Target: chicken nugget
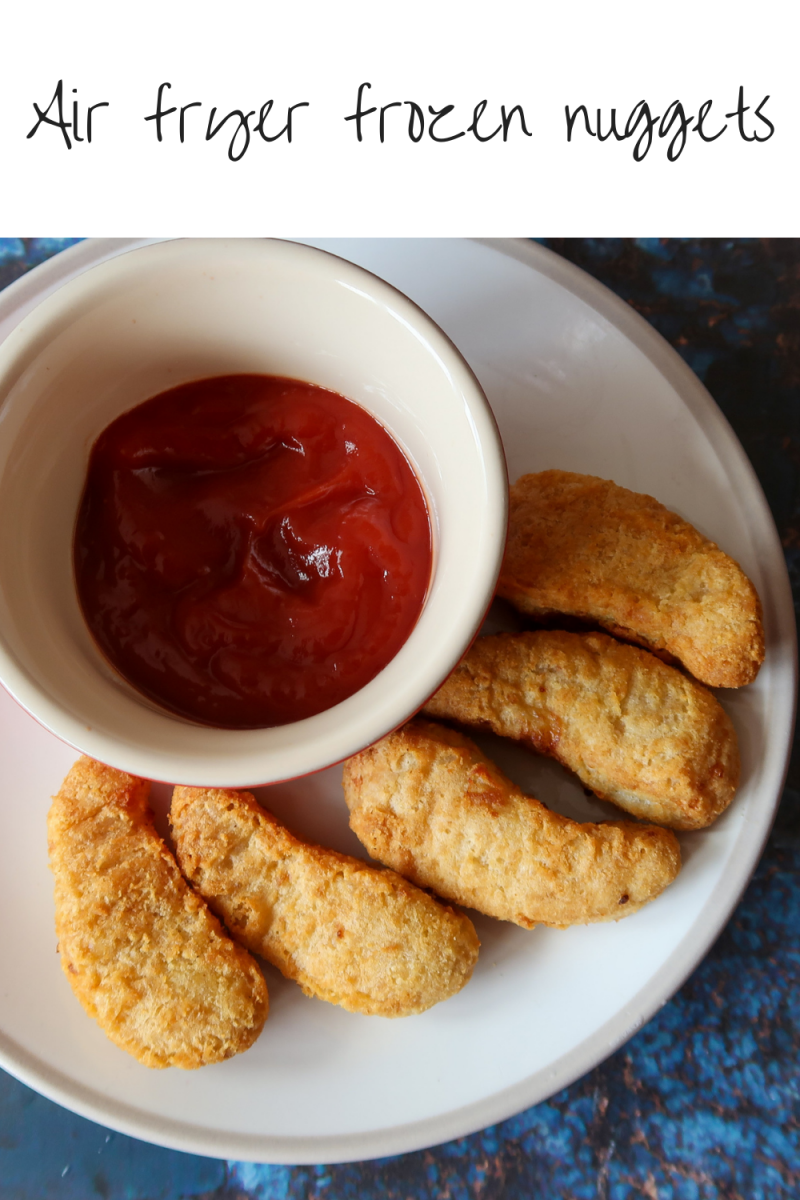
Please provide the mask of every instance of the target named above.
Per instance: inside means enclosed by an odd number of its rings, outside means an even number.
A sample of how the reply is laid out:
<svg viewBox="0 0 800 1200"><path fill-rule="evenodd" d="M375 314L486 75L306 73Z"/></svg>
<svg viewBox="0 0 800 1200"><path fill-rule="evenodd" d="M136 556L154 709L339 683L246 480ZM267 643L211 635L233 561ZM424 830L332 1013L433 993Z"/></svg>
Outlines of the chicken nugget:
<svg viewBox="0 0 800 1200"><path fill-rule="evenodd" d="M396 1017L419 1013L458 992L471 977L480 944L469 918L438 902L393 872L380 870L354 858L298 840L247 792L177 787L173 795L170 818L181 868L241 943L273 964L287 977L298 982L305 993L339 1005L351 1012Z"/></svg>
<svg viewBox="0 0 800 1200"><path fill-rule="evenodd" d="M480 638L423 710L427 715L516 739L562 763L597 795L638 816L682 831L708 826L730 804L739 780L738 742L730 719L710 692L646 651L598 633L581 634L545 630Z"/></svg>
<svg viewBox="0 0 800 1200"><path fill-rule="evenodd" d="M509 534L497 592L524 612L542 618L565 613L600 625L612 633L679 660L698 680L711 686L738 687L753 681L764 658L764 638L759 597L739 565L685 521L648 495L635 493L600 478L557 470L522 476L511 489Z"/></svg>
<svg viewBox="0 0 800 1200"><path fill-rule="evenodd" d="M55 879L56 930L62 967L81 1004L113 1042L147 1066L192 1068L224 1060L250 1047L262 1029L268 1010L267 989L259 967L249 954L227 937L216 917L188 886L154 825L147 802L149 783L84 757L74 765L53 801L48 820L50 860Z"/></svg>
<svg viewBox="0 0 800 1200"><path fill-rule="evenodd" d="M351 827L373 857L445 898L528 928L541 924L558 927L617 919L637 911L672 882L680 868L680 850L675 835L666 829L627 822L581 824L553 813L511 783L464 735L445 727L416 720L345 762L343 781Z"/></svg>

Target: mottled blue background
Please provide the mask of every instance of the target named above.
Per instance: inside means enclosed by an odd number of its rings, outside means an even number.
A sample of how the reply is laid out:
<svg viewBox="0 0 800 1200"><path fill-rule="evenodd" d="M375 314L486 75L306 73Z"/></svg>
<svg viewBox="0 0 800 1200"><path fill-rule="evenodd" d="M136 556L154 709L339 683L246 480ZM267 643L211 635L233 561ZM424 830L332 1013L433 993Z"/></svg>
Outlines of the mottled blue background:
<svg viewBox="0 0 800 1200"><path fill-rule="evenodd" d="M151 1147L73 1116L0 1072L0 1196L14 1200L255 1200L355 1200L360 1198L470 1200L639 1200L778 1200L800 1196L800 947L800 771L796 745L787 786L765 855L733 918L702 965L650 1023L604 1064L548 1101L480 1134L427 1151L369 1163L295 1168L214 1161ZM783 540L797 607L800 589L800 240L541 239L606 284L644 315L680 353L712 393L745 446L764 487ZM0 287L69 243L71 239L0 239Z"/></svg>

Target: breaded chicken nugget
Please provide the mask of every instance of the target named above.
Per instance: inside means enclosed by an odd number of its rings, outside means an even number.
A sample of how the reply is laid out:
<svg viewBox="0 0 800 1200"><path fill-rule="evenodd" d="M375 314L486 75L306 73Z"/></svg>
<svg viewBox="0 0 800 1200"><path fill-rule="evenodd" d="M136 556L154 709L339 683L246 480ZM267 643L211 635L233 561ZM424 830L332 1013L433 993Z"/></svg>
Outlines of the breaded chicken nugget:
<svg viewBox="0 0 800 1200"><path fill-rule="evenodd" d="M599 796L636 815L681 831L709 825L731 803L739 778L738 744L731 720L708 690L647 652L598 633L581 634L544 630L479 638L423 711L428 715L519 740L564 764Z"/></svg>
<svg viewBox="0 0 800 1200"><path fill-rule="evenodd" d="M512 784L466 737L445 727L416 720L346 762L343 780L351 827L373 857L450 900L529 929L538 923L558 927L615 919L631 914L655 897L676 877L681 863L676 836L668 830L626 822L580 824L553 813Z"/></svg>
<svg viewBox="0 0 800 1200"><path fill-rule="evenodd" d="M250 1047L261 1031L268 1012L267 989L257 963L225 934L216 918L185 883L174 860L155 829L147 803L149 783L82 757L72 768L53 802L48 819L50 860L55 879L56 927L62 967L78 999L112 1041L149 1067L194 1068L226 1059Z"/></svg>
<svg viewBox="0 0 800 1200"><path fill-rule="evenodd" d="M635 493L606 480L556 469L521 477L511 489L509 535L497 592L524 612L543 618L554 613L569 614L601 625L610 632L679 659L700 681L712 686L737 687L753 681L764 658L764 639L758 595L738 565L695 529L650 496Z"/></svg>
<svg viewBox="0 0 800 1200"><path fill-rule="evenodd" d="M247 792L179 787L174 791L170 816L179 861L184 872L241 943L267 959L287 977L297 981L305 993L339 1005L352 1012L395 1017L419 1013L459 991L471 977L480 944L469 918L443 905L391 871L378 870L362 861L298 840Z"/></svg>

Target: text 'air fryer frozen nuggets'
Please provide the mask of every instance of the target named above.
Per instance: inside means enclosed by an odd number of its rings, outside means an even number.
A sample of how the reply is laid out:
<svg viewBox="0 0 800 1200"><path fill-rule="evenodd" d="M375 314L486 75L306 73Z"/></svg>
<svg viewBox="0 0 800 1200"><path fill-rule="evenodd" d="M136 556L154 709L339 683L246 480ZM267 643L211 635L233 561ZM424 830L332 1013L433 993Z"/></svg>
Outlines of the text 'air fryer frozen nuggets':
<svg viewBox="0 0 800 1200"><path fill-rule="evenodd" d="M373 857L447 899L528 928L540 924L558 927L617 919L634 912L657 896L675 878L681 865L677 838L669 830L628 822L580 824L553 813L511 783L465 736L437 724L416 720L346 762L342 779L352 828Z"/></svg>
<svg viewBox="0 0 800 1200"><path fill-rule="evenodd" d="M760 602L755 590L737 563L688 523L648 495L634 493L608 480L557 470L522 476L511 489L509 535L497 593L524 612L540 619L563 613L599 624L612 633L678 659L698 680L710 686L740 687L754 680L765 654Z"/></svg>
<svg viewBox="0 0 800 1200"><path fill-rule="evenodd" d="M635 815L678 830L698 829L711 823L730 804L739 780L739 758L736 736L730 719L710 691L644 650L617 641L604 634L541 630L479 638L423 711L431 716L518 740L562 763L596 794Z"/></svg>
<svg viewBox="0 0 800 1200"><path fill-rule="evenodd" d="M186 883L154 826L147 802L149 783L83 757L73 766L52 804L48 819L50 859L55 879L56 930L63 970L81 1004L112 1041L147 1066L193 1068L223 1060L250 1047L262 1030L268 1009L267 988L255 960L226 935L219 921Z"/></svg>

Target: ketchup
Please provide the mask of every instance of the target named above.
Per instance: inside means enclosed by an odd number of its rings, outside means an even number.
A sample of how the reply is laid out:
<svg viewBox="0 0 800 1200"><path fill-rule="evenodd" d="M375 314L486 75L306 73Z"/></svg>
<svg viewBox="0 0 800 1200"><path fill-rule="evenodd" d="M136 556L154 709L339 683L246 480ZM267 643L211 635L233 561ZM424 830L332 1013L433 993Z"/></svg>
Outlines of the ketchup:
<svg viewBox="0 0 800 1200"><path fill-rule="evenodd" d="M418 620L430 578L432 558L430 520L420 485L406 458L386 430L360 407L336 393L296 380L258 375L234 375L195 381L159 394L117 418L93 446L75 534L74 557L78 595L88 626L110 662L137 689L170 711L211 726L246 729L278 725L309 717L342 701L369 682L397 653Z"/></svg>

